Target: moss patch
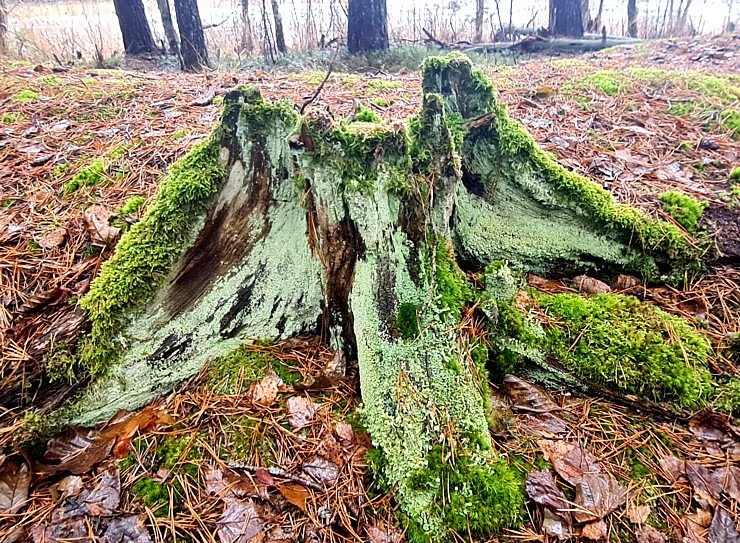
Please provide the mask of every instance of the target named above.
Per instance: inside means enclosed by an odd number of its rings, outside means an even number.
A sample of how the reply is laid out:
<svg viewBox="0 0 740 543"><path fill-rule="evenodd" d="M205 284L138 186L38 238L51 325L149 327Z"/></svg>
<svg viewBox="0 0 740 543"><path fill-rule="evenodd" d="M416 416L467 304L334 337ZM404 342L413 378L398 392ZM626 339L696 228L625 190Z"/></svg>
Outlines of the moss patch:
<svg viewBox="0 0 740 543"><path fill-rule="evenodd" d="M676 191L668 191L661 194L659 198L663 205L664 210L670 215L689 232L694 232L704 210L709 204L705 202L700 202L693 198L683 193Z"/></svg>
<svg viewBox="0 0 740 543"><path fill-rule="evenodd" d="M34 90L28 89L24 89L13 95L12 99L20 103L26 103L39 100L40 98L40 94Z"/></svg>

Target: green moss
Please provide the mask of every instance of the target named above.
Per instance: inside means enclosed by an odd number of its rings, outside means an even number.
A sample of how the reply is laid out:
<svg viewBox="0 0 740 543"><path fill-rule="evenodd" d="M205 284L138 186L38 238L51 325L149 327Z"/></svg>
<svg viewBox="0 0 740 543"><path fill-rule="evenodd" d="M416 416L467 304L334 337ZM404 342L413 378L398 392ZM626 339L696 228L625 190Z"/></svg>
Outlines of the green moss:
<svg viewBox="0 0 740 543"><path fill-rule="evenodd" d="M39 100L41 95L37 92L30 89L23 89L14 95L12 98L18 102L22 103L26 103Z"/></svg>
<svg viewBox="0 0 740 543"><path fill-rule="evenodd" d="M355 114L355 121L360 122L376 123L380 123L380 117L372 110L360 104Z"/></svg>
<svg viewBox="0 0 740 543"><path fill-rule="evenodd" d="M67 343L58 343L52 345L51 350L43 357L42 364L45 373L51 381L56 381L65 379L71 382L75 377L72 370L74 366L74 356Z"/></svg>
<svg viewBox="0 0 740 543"><path fill-rule="evenodd" d="M185 462L198 460L201 456L199 451L194 445L194 440L192 434L184 434L179 437L169 437L160 443L157 447L155 454L155 461L158 466L172 470L181 463Z"/></svg>
<svg viewBox="0 0 740 543"><path fill-rule="evenodd" d="M2 114L2 122L6 124L11 124L19 121L23 119L23 115L19 113L10 112Z"/></svg>
<svg viewBox="0 0 740 543"><path fill-rule="evenodd" d="M367 85L372 89L378 90L385 89L392 89L401 87L405 84L400 81L389 80L379 79L374 79L367 81Z"/></svg>
<svg viewBox="0 0 740 543"><path fill-rule="evenodd" d="M727 130L733 139L740 139L740 111L733 109L727 109L720 114L720 123L723 128Z"/></svg>
<svg viewBox="0 0 740 543"><path fill-rule="evenodd" d="M437 245L435 258L436 262L435 293L439 298L440 305L447 308L455 318L459 318L462 307L472 299L472 291L468 283L466 275L460 269L455 259L454 250L445 240L441 240Z"/></svg>
<svg viewBox="0 0 740 543"><path fill-rule="evenodd" d="M409 340L417 337L420 332L419 326L418 313L419 309L416 304L406 302L399 305L396 323L402 338Z"/></svg>
<svg viewBox="0 0 740 543"><path fill-rule="evenodd" d="M689 117L695 112L696 108L696 104L691 101L686 102L678 102L671 105L667 112L668 114L677 116L682 117Z"/></svg>
<svg viewBox="0 0 740 543"><path fill-rule="evenodd" d="M146 198L140 195L136 195L127 199L125 203L120 207L116 210L115 214L121 217L128 217L133 215L139 212L143 207L146 202Z"/></svg>
<svg viewBox="0 0 740 543"><path fill-rule="evenodd" d="M232 352L213 361L208 371L208 384L217 394L232 394L243 393L251 383L260 379L266 372L269 367L277 361L263 352L255 351L247 351L243 345Z"/></svg>
<svg viewBox="0 0 740 543"><path fill-rule="evenodd" d="M456 532L462 538L484 539L506 527L514 527L523 521L526 498L524 491L524 481L521 474L501 461L478 460L465 456L454 456L437 446L428 453L426 468L414 471L410 477L410 485L418 491L429 491L439 495L441 499L433 505L440 509L446 527ZM415 540L429 541L431 536L418 526L413 528Z"/></svg>
<svg viewBox="0 0 740 543"><path fill-rule="evenodd" d="M623 87L623 78L615 72L611 71L600 71L581 78L580 82L584 85L592 88L598 92L611 96L619 94Z"/></svg>
<svg viewBox="0 0 740 543"><path fill-rule="evenodd" d="M730 181L736 184L740 184L740 167L735 167L731 170L730 175Z"/></svg>
<svg viewBox="0 0 740 543"><path fill-rule="evenodd" d="M659 198L663 205L664 210L670 215L689 232L695 231L704 209L709 205L705 202L700 202L693 198L683 193L676 191L668 191L661 194Z"/></svg>
<svg viewBox="0 0 740 543"><path fill-rule="evenodd" d="M62 84L62 80L55 76L42 76L39 80L42 84L48 87L53 88L59 88Z"/></svg>
<svg viewBox="0 0 740 543"><path fill-rule="evenodd" d="M83 187L90 187L101 183L106 180L106 176L109 164L107 160L103 158L96 158L89 164L83 168L69 181L64 185L63 190L65 194L70 194Z"/></svg>
<svg viewBox="0 0 740 543"><path fill-rule="evenodd" d="M169 517L170 492L171 484L154 481L151 477L147 476L138 481L131 490L133 494L140 498L143 504L152 510L155 517Z"/></svg>
<svg viewBox="0 0 740 543"><path fill-rule="evenodd" d="M707 360L712 348L707 339L691 328L685 320L631 297L609 294L599 294L587 299L573 294L546 295L537 293L537 300L541 309L558 323L546 326L546 338L542 343L543 347L563 364L565 368L580 378L607 385L624 392L637 394L653 401L671 403L680 407L695 408L708 401L712 386Z"/></svg>
<svg viewBox="0 0 740 543"><path fill-rule="evenodd" d="M731 376L726 382L719 387L718 393L713 403L715 408L721 412L729 414L735 417L740 417L740 377L735 376Z"/></svg>

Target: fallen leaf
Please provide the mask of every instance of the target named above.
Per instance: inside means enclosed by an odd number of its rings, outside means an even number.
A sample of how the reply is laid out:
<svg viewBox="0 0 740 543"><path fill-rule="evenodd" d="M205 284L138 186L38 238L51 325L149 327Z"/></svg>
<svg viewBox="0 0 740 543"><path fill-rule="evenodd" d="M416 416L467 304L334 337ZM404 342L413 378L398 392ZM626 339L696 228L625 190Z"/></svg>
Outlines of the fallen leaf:
<svg viewBox="0 0 740 543"><path fill-rule="evenodd" d="M585 473L601 473L601 468L596 459L589 451L572 442L547 440L543 439L537 441L546 458L553 466L558 475L572 485L575 485L582 481Z"/></svg>
<svg viewBox="0 0 740 543"><path fill-rule="evenodd" d="M152 540L145 526L145 521L146 517L142 515L125 515L127 516L117 517L110 520L106 529L101 539L101 543L151 543Z"/></svg>
<svg viewBox="0 0 740 543"><path fill-rule="evenodd" d="M31 532L33 543L66 543L73 541L76 543L94 543L93 539L89 537L89 533L88 526L83 516L76 516L46 525L42 525L34 527Z"/></svg>
<svg viewBox="0 0 740 543"><path fill-rule="evenodd" d="M705 500L710 506L715 506L723 494L727 494L735 500L740 501L740 467L733 466L710 469L690 461L686 461L686 473L689 480L698 496Z"/></svg>
<svg viewBox="0 0 740 543"><path fill-rule="evenodd" d="M84 500L87 506L88 513L93 516L104 516L111 515L118 507L120 500L121 483L120 482L120 474L118 469L111 469L104 472L100 480L96 486Z"/></svg>
<svg viewBox="0 0 740 543"><path fill-rule="evenodd" d="M694 513L685 516L685 530L687 535L690 539L699 543L705 542L708 529L712 522L713 518L712 513L707 510L699 509Z"/></svg>
<svg viewBox="0 0 740 543"><path fill-rule="evenodd" d="M552 413L543 413L535 415L525 414L517 415L517 423L518 427L523 433L531 435L550 439L564 436L570 432L570 428L566 422L556 415Z"/></svg>
<svg viewBox="0 0 740 543"><path fill-rule="evenodd" d="M611 287L605 283L599 280L586 275L582 275L574 278L574 283L579 292L589 293L587 294L606 293L611 292Z"/></svg>
<svg viewBox="0 0 740 543"><path fill-rule="evenodd" d="M562 491L556 484L551 472L547 469L539 471L532 471L527 475L525 488L528 495L534 502L549 509L569 525L572 524L572 518L570 512L566 510L570 508Z"/></svg>
<svg viewBox="0 0 740 543"><path fill-rule="evenodd" d="M666 543L668 539L667 535L661 532L655 528L649 525L644 525L637 530L636 535L637 543Z"/></svg>
<svg viewBox="0 0 740 543"><path fill-rule="evenodd" d="M49 127L49 132L63 132L67 130L71 127L71 123L67 120L59 120Z"/></svg>
<svg viewBox="0 0 740 543"><path fill-rule="evenodd" d="M585 524L581 530L581 536L592 541L600 541L606 539L608 532L608 528L606 524L603 520L598 520L598 521Z"/></svg>
<svg viewBox="0 0 740 543"><path fill-rule="evenodd" d="M715 510L707 537L708 543L736 543L740 542L740 536L735 525L735 520L722 506L718 506Z"/></svg>
<svg viewBox="0 0 740 543"><path fill-rule="evenodd" d="M271 406L276 400L282 381L274 371L270 369L260 382L251 386L248 393L253 403L258 406L265 407Z"/></svg>
<svg viewBox="0 0 740 543"><path fill-rule="evenodd" d="M317 411L317 405L313 403L311 399L304 396L293 396L287 400L286 408L289 415L289 423L295 428L301 428L310 425L314 419Z"/></svg>
<svg viewBox="0 0 740 543"><path fill-rule="evenodd" d="M638 278L634 276L622 274L619 274L614 278L613 283L613 288L618 291L628 291L635 288L642 286L642 281Z"/></svg>
<svg viewBox="0 0 740 543"><path fill-rule="evenodd" d="M84 214L88 232L94 245L112 248L116 244L121 232L120 228L110 226L108 222L113 214L110 210L101 205L96 204L87 209Z"/></svg>
<svg viewBox="0 0 740 543"><path fill-rule="evenodd" d="M517 411L525 411L535 413L547 413L561 410L561 408L552 400L548 394L538 387L513 375L506 375L503 382L503 388L506 394L512 401L512 408Z"/></svg>
<svg viewBox="0 0 740 543"><path fill-rule="evenodd" d="M577 509L573 514L576 522L589 522L602 519L619 507L626 503L627 495L627 488L622 485L612 476L606 473L586 473L575 486L575 502Z"/></svg>
<svg viewBox="0 0 740 543"><path fill-rule="evenodd" d="M5 460L0 469L0 513L5 513L14 514L24 505L28 497L29 488L31 480L31 475L27 464L23 461L9 460Z"/></svg>
<svg viewBox="0 0 740 543"><path fill-rule="evenodd" d="M402 537L402 533L391 526L378 527L370 525L366 530L368 543L398 543Z"/></svg>
<svg viewBox="0 0 740 543"><path fill-rule="evenodd" d="M651 507L647 505L638 506L631 504L627 509L626 514L627 518L631 523L639 525L644 524L652 511Z"/></svg>
<svg viewBox="0 0 740 543"><path fill-rule="evenodd" d="M63 301L67 299L66 292L63 288L57 287L32 296L26 300L27 301L18 308L18 312L25 315L37 310Z"/></svg>
<svg viewBox="0 0 740 543"><path fill-rule="evenodd" d="M339 475L339 469L337 465L323 457L316 455L310 460L302 465L302 470L310 476L317 482L325 484L331 484L335 482Z"/></svg>
<svg viewBox="0 0 740 543"><path fill-rule="evenodd" d="M83 474L89 471L91 467L105 459L111 451L114 443L114 438L101 438L96 430L77 427L71 427L64 432L49 440L44 458L45 462L37 467L44 473L56 473L67 471L77 475Z"/></svg>
<svg viewBox="0 0 740 543"><path fill-rule="evenodd" d="M659 459L659 463L665 475L666 479L670 482L676 482L683 478L685 481L686 475L686 462L673 456L669 456Z"/></svg>
<svg viewBox="0 0 740 543"><path fill-rule="evenodd" d="M61 480L57 485L57 489L61 494L61 499L71 498L75 498L80 495L83 488L82 477L75 475L70 475Z"/></svg>
<svg viewBox="0 0 740 543"><path fill-rule="evenodd" d="M327 434L321 440L316 450L317 454L325 458L338 465L343 465L348 458L346 458L342 447L336 439L331 434ZM348 456L351 457L351 451Z"/></svg>
<svg viewBox="0 0 740 543"><path fill-rule="evenodd" d="M335 426L335 432L342 446L346 448L350 448L355 442L355 438L354 431L350 424L343 422L338 422Z"/></svg>
<svg viewBox="0 0 740 543"><path fill-rule="evenodd" d="M740 430L731 424L728 417L719 413L709 410L705 410L692 417L689 421L689 428L694 435L705 447L711 454L722 454L722 451L727 451L731 453L740 449Z"/></svg>
<svg viewBox="0 0 740 543"><path fill-rule="evenodd" d="M255 507L254 502L250 499L242 500L228 496L225 500L226 506L224 511L217 523L217 533L221 543L247 543L263 530L264 524Z"/></svg>
<svg viewBox="0 0 740 543"><path fill-rule="evenodd" d="M345 378L346 374L346 356L343 350L337 350L334 356L322 370L323 375L327 377L332 382L336 382Z"/></svg>
<svg viewBox="0 0 740 543"><path fill-rule="evenodd" d="M255 479L260 483L264 485L272 486L276 485L274 479L270 473L265 469L261 468L255 471Z"/></svg>
<svg viewBox="0 0 740 543"><path fill-rule="evenodd" d="M545 535L554 536L561 540L569 539L571 536L571 525L564 521L562 517L548 508L544 508L543 521L542 520L541 530Z"/></svg>
<svg viewBox="0 0 740 543"><path fill-rule="evenodd" d="M67 235L67 230L63 227L57 227L45 233L37 242L40 247L48 250L60 246L64 242Z"/></svg>
<svg viewBox="0 0 740 543"><path fill-rule="evenodd" d="M307 513L307 507L306 502L310 494L307 488L298 484L284 484L276 486L278 490L285 499L290 503L296 506L303 511Z"/></svg>

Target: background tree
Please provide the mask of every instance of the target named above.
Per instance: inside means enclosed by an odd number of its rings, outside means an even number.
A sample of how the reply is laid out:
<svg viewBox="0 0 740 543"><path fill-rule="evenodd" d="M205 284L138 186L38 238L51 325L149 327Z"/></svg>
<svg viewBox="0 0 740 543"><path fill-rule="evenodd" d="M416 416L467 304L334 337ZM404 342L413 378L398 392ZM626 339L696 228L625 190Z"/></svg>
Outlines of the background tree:
<svg viewBox="0 0 740 543"><path fill-rule="evenodd" d="M7 35L8 31L8 12L6 0L0 0L0 55L5 55L8 51Z"/></svg>
<svg viewBox="0 0 740 543"><path fill-rule="evenodd" d="M168 43L170 53L174 55L179 55L179 45L176 31L173 22L170 7L169 0L157 0L158 8L160 12L164 30Z"/></svg>
<svg viewBox="0 0 740 543"><path fill-rule="evenodd" d="M277 0L271 0L273 15L275 26L275 34L276 46L279 53L283 54L287 54L287 49L285 41L281 15L280 14L279 5Z"/></svg>
<svg viewBox="0 0 740 543"><path fill-rule="evenodd" d="M483 25L485 4L485 0L476 0L476 6L475 29L475 41L480 44L483 40L482 34L483 32Z"/></svg>
<svg viewBox="0 0 740 543"><path fill-rule="evenodd" d="M114 5L123 39L125 53L128 55L136 55L144 53L150 53L157 50L149 25L142 0L114 0Z"/></svg>
<svg viewBox="0 0 740 543"><path fill-rule="evenodd" d="M208 56L202 24L197 3L197 0L174 0L177 21L180 33L181 55L181 61L183 70L193 72L201 71L204 67L208 66Z"/></svg>
<svg viewBox="0 0 740 543"><path fill-rule="evenodd" d="M557 36L582 37L584 32L583 25L581 5L581 0L550 0L550 32Z"/></svg>
<svg viewBox="0 0 740 543"><path fill-rule="evenodd" d="M349 0L348 11L348 50L353 54L374 51L388 50L389 45L388 34L386 0Z"/></svg>
<svg viewBox="0 0 740 543"><path fill-rule="evenodd" d="M252 51L254 46L253 41L250 16L249 13L249 0L241 0L240 2L241 6L242 28L241 42L240 47L242 51Z"/></svg>
<svg viewBox="0 0 740 543"><path fill-rule="evenodd" d="M636 39L637 35L637 18L638 12L636 0L628 0L627 10L628 14L628 35Z"/></svg>

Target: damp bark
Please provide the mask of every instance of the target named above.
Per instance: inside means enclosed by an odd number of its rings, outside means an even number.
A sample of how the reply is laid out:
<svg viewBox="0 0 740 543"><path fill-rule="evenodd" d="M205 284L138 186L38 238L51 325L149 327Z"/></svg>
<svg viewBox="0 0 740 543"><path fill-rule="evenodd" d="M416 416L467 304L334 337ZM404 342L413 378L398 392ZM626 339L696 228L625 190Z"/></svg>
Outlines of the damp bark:
<svg viewBox="0 0 740 543"><path fill-rule="evenodd" d="M491 509L466 531L478 538L516 522L521 514L521 482L503 472L491 445L487 416L485 367L473 353L479 345L460 330L461 310L474 294L459 266L480 271L492 262L505 259L514 270L539 272L629 270L656 278L694 261L692 249L675 228L617 204L597 185L564 169L536 146L530 135L498 105L490 82L463 57L432 59L425 64L423 108L406 123L389 126L363 122L338 124L322 115L298 116L289 103L267 104L254 88L237 90L226 95L222 119L200 152L215 163L192 162L189 167L214 172L205 180L183 166L166 182L139 227L130 230L81 305L91 313L92 333L85 344L85 361L95 361L94 378L81 394L50 416L51 421L87 425L105 420L120 409L136 409L201 369L205 363L253 339L284 339L298 335L320 334L356 362L360 373L364 423L383 458L378 474L394 489L409 528L434 540L449 539L463 499ZM190 210L187 223L164 247L156 247L159 217L170 216L185 201ZM128 267L139 251L164 256L156 274L146 273L147 265ZM451 495L429 471L443 468L449 480L461 481Z"/></svg>

